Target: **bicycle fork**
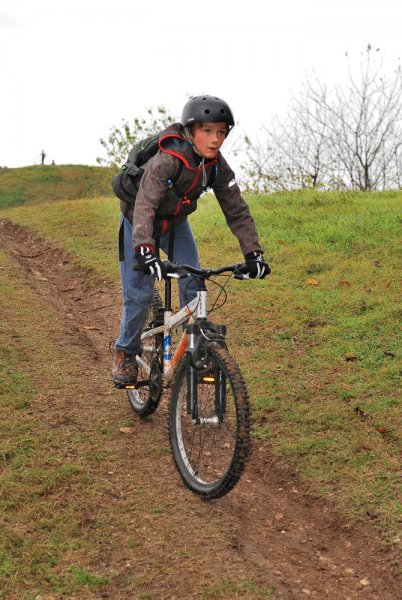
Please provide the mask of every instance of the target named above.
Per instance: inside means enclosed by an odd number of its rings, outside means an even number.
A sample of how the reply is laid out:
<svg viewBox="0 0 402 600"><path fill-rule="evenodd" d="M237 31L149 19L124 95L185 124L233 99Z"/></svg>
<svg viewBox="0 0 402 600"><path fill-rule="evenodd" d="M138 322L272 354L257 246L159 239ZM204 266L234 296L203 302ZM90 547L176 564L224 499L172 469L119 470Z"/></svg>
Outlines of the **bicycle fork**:
<svg viewBox="0 0 402 600"><path fill-rule="evenodd" d="M188 341L187 351L190 355L190 363L187 375L187 412L192 418L193 424L206 425L204 424L217 425L223 422L226 411L226 376L216 363L212 362L213 368L208 365L208 354L207 350L208 344L203 338L197 325L191 325L187 327ZM204 407L200 405L199 392L202 386L213 386L215 391L214 396L214 413L205 415L200 414L206 408L210 411L210 407Z"/></svg>

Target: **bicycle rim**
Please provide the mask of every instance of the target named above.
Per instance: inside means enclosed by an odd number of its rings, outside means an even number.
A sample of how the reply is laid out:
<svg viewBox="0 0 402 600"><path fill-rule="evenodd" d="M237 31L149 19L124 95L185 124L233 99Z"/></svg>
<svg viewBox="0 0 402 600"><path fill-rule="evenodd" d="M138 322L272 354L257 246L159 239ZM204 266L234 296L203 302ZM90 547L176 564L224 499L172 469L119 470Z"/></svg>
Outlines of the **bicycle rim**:
<svg viewBox="0 0 402 600"><path fill-rule="evenodd" d="M246 386L237 363L225 349L211 346L208 350L206 370L197 372L196 378L197 396L197 410L196 419L188 411L188 373L191 365L187 356L183 361L173 382L169 419L169 430L171 447L176 466L186 485L194 492L208 499L221 497L230 491L238 481L244 469L250 450L250 406ZM224 407L222 409L222 389L216 383L218 379L223 387Z"/></svg>
<svg viewBox="0 0 402 600"><path fill-rule="evenodd" d="M133 410L141 417L145 417L153 413L158 406L162 392L161 355L162 357L162 340L156 336L146 340L146 343L141 356L137 357L138 373L136 388L126 390L129 402ZM144 331L150 327L154 327L159 315L158 314L163 305L158 289L154 287L153 296Z"/></svg>

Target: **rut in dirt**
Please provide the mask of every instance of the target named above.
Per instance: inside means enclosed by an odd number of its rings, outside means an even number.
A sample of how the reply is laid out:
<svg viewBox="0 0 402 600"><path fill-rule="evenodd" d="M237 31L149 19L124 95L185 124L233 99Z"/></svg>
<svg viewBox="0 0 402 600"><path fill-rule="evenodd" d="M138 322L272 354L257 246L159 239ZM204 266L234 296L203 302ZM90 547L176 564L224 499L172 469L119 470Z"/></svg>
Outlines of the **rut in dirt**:
<svg viewBox="0 0 402 600"><path fill-rule="evenodd" d="M273 459L267 446L254 442L251 459L239 484L227 497L210 502L202 502L188 492L198 518L216 523L216 535L221 536L222 544L228 547L232 556L241 561L257 579L275 584L277 598L295 599L307 597L341 599L365 597L374 600L394 600L399 596L402 583L396 557L381 542L374 529L365 524L349 523L330 503L312 496L292 468ZM26 228L2 219L0 223L0 246L18 262L34 290L55 308L65 329L66 339L86 349L89 364L94 364L109 377L111 358L108 345L116 337L121 305L120 294L112 282L100 281L75 264L73 258L58 248L50 241L38 237ZM150 422L151 427L164 428L167 421L166 408L162 405ZM132 414L127 402L127 417L137 418ZM157 459L153 456L149 458L150 466ZM177 487L183 486L177 477Z"/></svg>

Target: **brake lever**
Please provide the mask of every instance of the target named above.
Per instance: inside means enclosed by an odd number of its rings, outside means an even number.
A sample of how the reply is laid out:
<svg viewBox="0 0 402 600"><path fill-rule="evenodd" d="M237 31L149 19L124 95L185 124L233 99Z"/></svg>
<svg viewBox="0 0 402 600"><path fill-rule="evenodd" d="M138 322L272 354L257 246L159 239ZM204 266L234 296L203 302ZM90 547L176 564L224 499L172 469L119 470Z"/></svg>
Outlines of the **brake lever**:
<svg viewBox="0 0 402 600"><path fill-rule="evenodd" d="M189 276L189 274L182 269L181 271L178 264L177 266L176 264L166 260L167 261L163 261L164 264L166 269L167 269L167 273L166 277L177 279L179 279L184 278ZM176 270L169 272L168 268L173 268Z"/></svg>

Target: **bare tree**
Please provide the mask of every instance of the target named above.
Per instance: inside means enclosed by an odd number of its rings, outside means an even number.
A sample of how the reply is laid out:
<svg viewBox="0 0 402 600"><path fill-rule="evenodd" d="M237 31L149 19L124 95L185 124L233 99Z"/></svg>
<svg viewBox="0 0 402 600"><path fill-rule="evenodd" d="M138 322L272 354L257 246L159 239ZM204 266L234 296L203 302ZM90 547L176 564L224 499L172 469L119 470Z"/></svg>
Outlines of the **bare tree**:
<svg viewBox="0 0 402 600"><path fill-rule="evenodd" d="M282 123L278 118L274 119L275 128L269 132L274 142L274 147L278 149L282 156L286 158L289 166L287 176L288 183L292 188L295 184L299 187L315 187L320 184L320 179L325 168L326 164L327 111L324 103L319 104L311 101L309 90L307 88L299 99L292 98L286 122Z"/></svg>
<svg viewBox="0 0 402 600"><path fill-rule="evenodd" d="M154 134L163 129L176 120L168 113L166 108L162 106L147 108L145 117L139 118L135 118L131 125L127 120L122 119L120 126L113 126L110 130L108 138L99 140L106 153L106 157L97 157L97 163L104 166L118 167L125 162L131 149L136 142L146 137Z"/></svg>
<svg viewBox="0 0 402 600"><path fill-rule="evenodd" d="M277 177L277 172L281 172L281 169L276 169L274 165L272 148L265 141L261 142L252 140L246 135L244 137L245 151L242 147L241 154L247 156L247 163L241 164L240 180L244 191L266 193L278 188L282 183ZM235 156L239 156L240 150L236 149Z"/></svg>
<svg viewBox="0 0 402 600"><path fill-rule="evenodd" d="M303 187L315 187L320 185L322 174L325 170L327 129L326 124L326 107L313 102L306 86L300 98L292 98L285 119L281 120L277 116L272 119L270 126L262 126L264 141L255 143L246 135L245 138L247 163L242 164L243 185L249 190L254 190L262 192L279 191Z"/></svg>
<svg viewBox="0 0 402 600"><path fill-rule="evenodd" d="M265 148L258 147L255 152L251 141L246 139L248 166L243 168L257 190L262 186L255 180L260 176L265 191L298 187L316 187L370 190L400 187L401 180L402 128L402 83L401 70L399 65L391 78L384 77L382 60L377 59L378 49L373 57L372 48L369 44L361 61L359 76L354 76L349 65L347 86L336 86L332 93L317 78L306 83L300 97L291 100L286 119L282 121L275 116L270 127L262 127L266 134ZM261 171L250 172L257 159Z"/></svg>
<svg viewBox="0 0 402 600"><path fill-rule="evenodd" d="M361 63L359 79L355 78L349 69L349 84L345 90L338 86L335 90L335 99L328 99L324 94L321 85L309 85L312 101L317 105L326 107L329 118L326 123L328 134L329 149L337 159L341 177L343 178L347 187L366 191L396 186L396 175L393 160L401 142L402 94L401 70L399 66L393 77L388 79L382 75L383 66L381 59L378 63L372 56L372 46L368 45L365 56Z"/></svg>

